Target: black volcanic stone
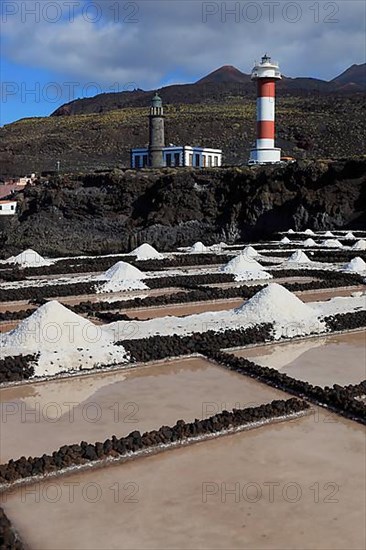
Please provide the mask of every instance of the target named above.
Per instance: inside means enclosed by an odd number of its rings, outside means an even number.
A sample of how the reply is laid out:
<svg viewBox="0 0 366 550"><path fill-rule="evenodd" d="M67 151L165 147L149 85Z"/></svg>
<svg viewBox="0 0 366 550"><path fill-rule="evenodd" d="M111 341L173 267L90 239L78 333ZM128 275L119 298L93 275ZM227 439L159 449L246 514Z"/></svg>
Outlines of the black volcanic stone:
<svg viewBox="0 0 366 550"><path fill-rule="evenodd" d="M94 446L90 444L88 444L83 450L83 457L89 460L97 460L98 458L98 454L97 456L96 450Z"/></svg>

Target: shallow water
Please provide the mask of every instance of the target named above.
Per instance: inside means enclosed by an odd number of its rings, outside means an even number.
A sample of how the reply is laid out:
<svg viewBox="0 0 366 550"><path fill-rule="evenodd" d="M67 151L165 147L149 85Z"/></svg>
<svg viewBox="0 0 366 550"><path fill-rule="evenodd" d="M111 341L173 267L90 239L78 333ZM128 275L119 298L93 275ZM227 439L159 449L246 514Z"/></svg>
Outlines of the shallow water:
<svg viewBox="0 0 366 550"><path fill-rule="evenodd" d="M140 320L150 319L171 316L181 317L211 311L226 311L240 306L244 303L242 298L233 298L235 299L218 300L206 302L182 304L183 305L162 306L154 308L132 309L122 310L120 311L132 317L136 317Z"/></svg>
<svg viewBox="0 0 366 550"><path fill-rule="evenodd" d="M287 395L236 373L228 371L201 358L191 358L134 368L128 371L95 374L0 389L0 425L1 433L0 462L23 456L36 456L54 451L64 444L78 443L83 440L92 442L103 441L114 434L121 437L135 430L145 431L159 428L163 425L173 425L179 418L187 421L210 416L226 408L253 406L283 398Z"/></svg>
<svg viewBox="0 0 366 550"><path fill-rule="evenodd" d="M317 290L319 291L304 291L295 293L301 300L305 302L326 301L332 298L339 297L347 297L351 295L356 292L365 292L365 286L353 286L353 287L341 289Z"/></svg>
<svg viewBox="0 0 366 550"><path fill-rule="evenodd" d="M277 344L248 349L237 350L232 352L236 356L249 358L260 365L275 368L295 378L306 381L314 385L325 386L353 384L357 384L366 378L366 331L357 332L309 339L297 342Z"/></svg>
<svg viewBox="0 0 366 550"><path fill-rule="evenodd" d="M30 548L39 550L90 549L247 549L300 550L359 549L365 547L365 471L364 466L365 432L362 426L321 411L316 417L307 417L209 441L126 463L60 478L20 489L8 496L2 506Z"/></svg>
<svg viewBox="0 0 366 550"><path fill-rule="evenodd" d="M52 298L59 301L65 305L74 305L84 301L98 302L103 301L108 301L110 298L123 300L128 299L132 299L142 295L147 296L156 296L166 294L171 294L184 291L185 290L178 287L172 287L174 288L154 289L144 290L124 291L112 293L99 293L84 295L63 296ZM0 311L18 311L32 307L28 300L21 300L19 301L1 302L0 307Z"/></svg>

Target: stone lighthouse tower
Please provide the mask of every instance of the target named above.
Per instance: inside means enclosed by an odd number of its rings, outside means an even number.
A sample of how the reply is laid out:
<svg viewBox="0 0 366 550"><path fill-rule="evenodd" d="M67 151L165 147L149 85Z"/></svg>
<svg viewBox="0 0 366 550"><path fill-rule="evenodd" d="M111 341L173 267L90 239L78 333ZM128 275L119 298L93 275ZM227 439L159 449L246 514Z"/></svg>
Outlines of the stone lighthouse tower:
<svg viewBox="0 0 366 550"><path fill-rule="evenodd" d="M252 71L251 79L257 83L257 132L256 147L251 150L249 164L270 164L280 162L281 156L281 149L275 147L275 89L276 81L282 78L278 64L271 61L271 58L266 55L261 58L261 63L256 63Z"/></svg>
<svg viewBox="0 0 366 550"><path fill-rule="evenodd" d="M163 149L165 145L164 126L164 117L162 101L157 92L151 102L149 118L149 166L155 168L164 166Z"/></svg>

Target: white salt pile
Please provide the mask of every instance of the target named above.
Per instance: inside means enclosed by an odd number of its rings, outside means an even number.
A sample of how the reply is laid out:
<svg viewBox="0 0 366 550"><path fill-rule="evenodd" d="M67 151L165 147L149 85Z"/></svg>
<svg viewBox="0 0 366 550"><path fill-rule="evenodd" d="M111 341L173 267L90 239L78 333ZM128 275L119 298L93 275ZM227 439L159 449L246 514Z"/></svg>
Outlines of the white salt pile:
<svg viewBox="0 0 366 550"><path fill-rule="evenodd" d="M21 253L16 256L12 256L6 260L6 263L10 263L19 265L21 267L39 267L51 265L53 262L45 259L35 251L31 249L26 249Z"/></svg>
<svg viewBox="0 0 366 550"><path fill-rule="evenodd" d="M234 310L208 312L180 317L169 316L142 321L134 321L134 331L131 335L130 321L119 321L105 326L105 330L109 330L115 340L146 338L158 334L162 336L174 334L181 335L188 335L196 332L203 333L209 330L221 331L227 329L243 328L262 323L274 323L274 338L290 337L313 333L322 332L326 330L324 323L318 321L319 315L323 316L323 312L315 302L313 305L305 304L289 291L277 284L272 284L259 292L250 300L239 308ZM359 306L360 299L349 299L337 308L352 309L351 302ZM328 310L332 313L334 306L329 306L329 301L326 302Z"/></svg>
<svg viewBox="0 0 366 550"><path fill-rule="evenodd" d="M135 267L123 261L119 261L106 271L106 272L97 278L100 280L108 281L97 289L97 292L116 292L128 290L133 290L148 289L148 286L141 281L146 278L146 274L145 274Z"/></svg>
<svg viewBox="0 0 366 550"><path fill-rule="evenodd" d="M254 247L250 246L246 246L241 253L243 255L248 258L254 258L259 256L258 252L257 251Z"/></svg>
<svg viewBox="0 0 366 550"><path fill-rule="evenodd" d="M310 229L306 229L304 232L305 234L310 235L315 235L315 233Z"/></svg>
<svg viewBox="0 0 366 550"><path fill-rule="evenodd" d="M153 247L147 243L143 243L143 244L136 248L130 253L132 256L136 256L137 261L150 260L163 260L164 256L161 254Z"/></svg>
<svg viewBox="0 0 366 550"><path fill-rule="evenodd" d="M293 234L296 232L291 228L286 232L289 234Z"/></svg>
<svg viewBox="0 0 366 550"><path fill-rule="evenodd" d="M222 267L221 266L221 271L225 273L229 273L234 275L236 281L242 281L268 279L272 278L272 275L263 270L262 266L254 259L246 256L241 253L235 257Z"/></svg>
<svg viewBox="0 0 366 550"><path fill-rule="evenodd" d="M74 313L56 301L50 301L38 308L32 315L20 322L17 328L8 333L0 335L0 357L19 355L19 354L38 353L39 355L35 365L35 376L54 375L63 372L77 371L107 365L127 362L129 357L123 347L114 345L112 336L100 326L95 325L86 319Z"/></svg>
<svg viewBox="0 0 366 550"><path fill-rule="evenodd" d="M356 238L353 234L352 232L348 232L343 238L346 240L354 240Z"/></svg>
<svg viewBox="0 0 366 550"><path fill-rule="evenodd" d="M130 280L141 280L145 277L144 273L137 268L127 263L128 262L119 261L110 268L102 275L103 279L108 280L121 280L125 279Z"/></svg>
<svg viewBox="0 0 366 550"><path fill-rule="evenodd" d="M306 247L312 247L316 246L316 242L311 238L309 238L307 239L303 242L303 245Z"/></svg>
<svg viewBox="0 0 366 550"><path fill-rule="evenodd" d="M324 237L334 237L334 234L332 232L328 231L326 231L324 235Z"/></svg>
<svg viewBox="0 0 366 550"><path fill-rule="evenodd" d="M297 336L321 331L324 327L318 320L319 312L315 309L304 303L296 296L284 287L276 283L271 283L256 294L239 308L235 310L236 313L247 317L249 322L255 319L257 323L275 323L275 328L276 338Z"/></svg>
<svg viewBox="0 0 366 550"><path fill-rule="evenodd" d="M352 249L357 250L366 250L366 240L362 239L359 239L352 247Z"/></svg>
<svg viewBox="0 0 366 550"><path fill-rule="evenodd" d="M291 242L289 238L288 240L288 237L283 237L280 242L283 244L289 244Z"/></svg>
<svg viewBox="0 0 366 550"><path fill-rule="evenodd" d="M198 253L204 253L209 252L209 249L201 242L195 242L193 246L188 249L188 253L193 253L191 254Z"/></svg>
<svg viewBox="0 0 366 550"><path fill-rule="evenodd" d="M328 239L330 240L326 240L322 241L321 245L327 247L332 248L342 248L343 246L341 242L339 240L335 239Z"/></svg>
<svg viewBox="0 0 366 550"><path fill-rule="evenodd" d="M302 264L311 263L311 261L305 253L301 250L298 250L292 254L288 259L287 262L290 263Z"/></svg>
<svg viewBox="0 0 366 550"><path fill-rule="evenodd" d="M356 257L342 267L342 271L358 273L362 273L366 272L366 265L365 261L361 258L360 257Z"/></svg>

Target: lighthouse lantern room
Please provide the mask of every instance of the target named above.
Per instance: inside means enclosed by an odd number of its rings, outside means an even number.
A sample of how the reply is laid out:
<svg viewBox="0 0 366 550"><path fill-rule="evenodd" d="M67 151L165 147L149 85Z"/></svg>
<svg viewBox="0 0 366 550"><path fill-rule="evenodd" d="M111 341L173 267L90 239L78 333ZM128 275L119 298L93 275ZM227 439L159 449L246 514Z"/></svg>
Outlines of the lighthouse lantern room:
<svg viewBox="0 0 366 550"><path fill-rule="evenodd" d="M256 147L251 149L249 163L250 165L257 164L268 164L279 163L281 160L281 149L275 147L275 88L276 80L282 79L278 63L271 61L270 57L266 55L261 58L261 63L256 63L252 71L251 79L257 82L257 132Z"/></svg>

